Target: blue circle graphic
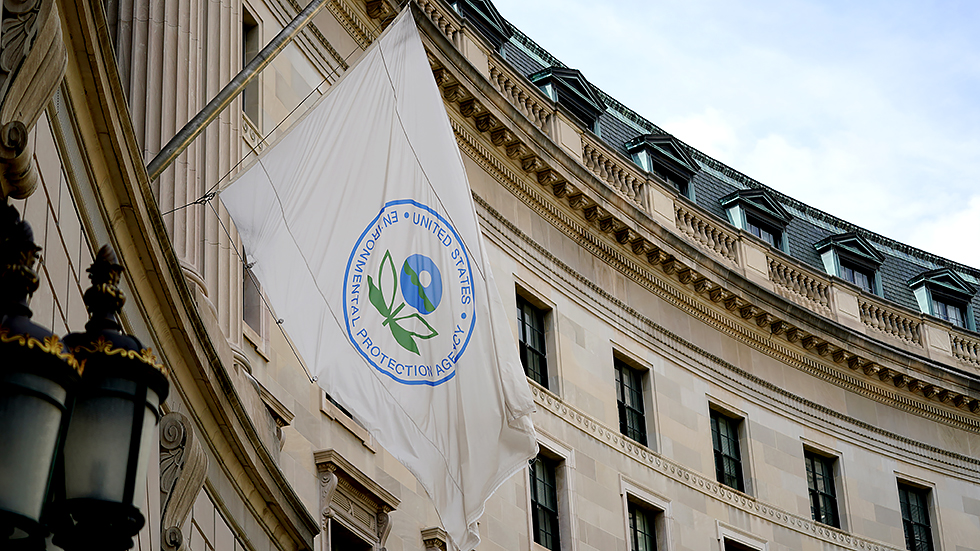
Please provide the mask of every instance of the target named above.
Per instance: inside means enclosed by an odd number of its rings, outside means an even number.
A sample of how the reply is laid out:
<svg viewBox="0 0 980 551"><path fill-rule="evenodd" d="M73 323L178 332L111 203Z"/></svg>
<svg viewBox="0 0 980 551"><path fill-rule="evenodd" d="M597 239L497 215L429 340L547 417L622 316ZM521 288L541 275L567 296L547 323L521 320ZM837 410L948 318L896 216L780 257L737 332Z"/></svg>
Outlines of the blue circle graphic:
<svg viewBox="0 0 980 551"><path fill-rule="evenodd" d="M399 278L399 284L403 298L410 305L424 315L432 312L438 307L442 297L443 288L440 270L430 258L421 254L413 254L407 258L403 264ZM423 275L428 275L429 285L422 285Z"/></svg>

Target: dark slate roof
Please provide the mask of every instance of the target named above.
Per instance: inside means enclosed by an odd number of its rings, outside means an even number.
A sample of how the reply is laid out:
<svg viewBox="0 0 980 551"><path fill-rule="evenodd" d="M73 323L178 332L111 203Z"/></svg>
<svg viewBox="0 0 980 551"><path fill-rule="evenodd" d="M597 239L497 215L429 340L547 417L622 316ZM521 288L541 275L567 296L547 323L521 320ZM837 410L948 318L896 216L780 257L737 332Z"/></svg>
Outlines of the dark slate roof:
<svg viewBox="0 0 980 551"><path fill-rule="evenodd" d="M687 144L678 142L701 168L690 182L696 204L726 222L727 216L718 200L740 189L764 189L791 214L792 218L787 227L789 255L821 272L825 271L823 263L814 247L815 243L837 234L853 232L868 240L886 259L879 269L885 299L917 312L918 305L908 282L924 272L945 267L955 271L974 287L980 286L980 270L949 260L864 229L814 208L764 185ZM598 120L599 137L611 147L629 158L624 144L643 134L667 134L663 129L639 115L596 87L595 91L607 107ZM549 67L568 67L511 24L513 36L503 47L504 58L525 77ZM976 327L980 327L980 292L972 300Z"/></svg>

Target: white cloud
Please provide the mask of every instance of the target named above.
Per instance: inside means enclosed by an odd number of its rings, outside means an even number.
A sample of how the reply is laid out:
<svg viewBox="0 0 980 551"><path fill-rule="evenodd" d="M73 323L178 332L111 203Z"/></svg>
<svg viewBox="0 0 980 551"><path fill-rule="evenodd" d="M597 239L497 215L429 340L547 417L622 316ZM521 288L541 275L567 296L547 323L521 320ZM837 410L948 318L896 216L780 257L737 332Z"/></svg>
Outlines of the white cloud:
<svg viewBox="0 0 980 551"><path fill-rule="evenodd" d="M503 15L564 62L583 71L588 79L624 104L696 148L786 194L860 226L929 251L980 267L979 247L967 241L978 235L977 182L980 166L980 49L972 23L980 16L980 3L938 4L932 7L906 0L827 4L816 0L765 0L752 6L715 0L662 1L494 0Z"/></svg>

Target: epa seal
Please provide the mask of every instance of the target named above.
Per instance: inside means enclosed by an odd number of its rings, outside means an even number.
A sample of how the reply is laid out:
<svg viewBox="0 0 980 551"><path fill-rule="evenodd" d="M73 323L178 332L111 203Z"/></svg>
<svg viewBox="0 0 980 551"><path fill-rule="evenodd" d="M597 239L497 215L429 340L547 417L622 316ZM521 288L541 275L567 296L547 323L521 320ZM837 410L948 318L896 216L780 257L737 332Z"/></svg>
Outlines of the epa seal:
<svg viewBox="0 0 980 551"><path fill-rule="evenodd" d="M346 267L343 295L345 325L350 342L373 367L398 382L410 385L440 385L455 376L456 366L466 349L477 321L469 255L453 225L431 207L413 200L405 199L388 202L367 226L354 245Z"/></svg>

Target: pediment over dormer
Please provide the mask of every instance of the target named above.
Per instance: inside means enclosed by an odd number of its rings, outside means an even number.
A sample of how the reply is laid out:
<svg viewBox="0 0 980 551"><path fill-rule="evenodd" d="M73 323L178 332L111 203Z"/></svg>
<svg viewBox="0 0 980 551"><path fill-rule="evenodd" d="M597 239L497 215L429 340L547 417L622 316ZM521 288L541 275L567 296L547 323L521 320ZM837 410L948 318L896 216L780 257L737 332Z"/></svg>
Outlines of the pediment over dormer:
<svg viewBox="0 0 980 551"><path fill-rule="evenodd" d="M912 289L923 286L927 286L931 289L935 290L962 300L969 301L976 293L976 288L969 284L958 274L954 271L948 268L941 268L921 273L907 282Z"/></svg>
<svg viewBox="0 0 980 551"><path fill-rule="evenodd" d="M814 246L818 253L822 253L831 248L835 248L841 253L870 265L879 266L884 262L885 258L869 241L860 235L854 232L849 232L831 236L817 242Z"/></svg>
<svg viewBox="0 0 980 551"><path fill-rule="evenodd" d="M779 202L777 202L765 189L743 189L730 194L720 199L721 206L726 209L737 205L753 212L757 215L769 218L771 223L784 226L791 221L792 217Z"/></svg>
<svg viewBox="0 0 980 551"><path fill-rule="evenodd" d="M510 26L491 2L484 0L452 0L450 3L455 10L473 24L476 28L491 44L498 53L503 45L514 34Z"/></svg>
<svg viewBox="0 0 980 551"><path fill-rule="evenodd" d="M596 131L598 118L606 109L605 103L579 70L557 67L550 67L527 77L531 82L537 86L554 101L576 116L592 131Z"/></svg>
<svg viewBox="0 0 980 551"><path fill-rule="evenodd" d="M683 185L687 185L699 169L699 165L681 146L677 139L668 134L647 134L636 137L625 144L626 150L644 170L666 177Z"/></svg>

